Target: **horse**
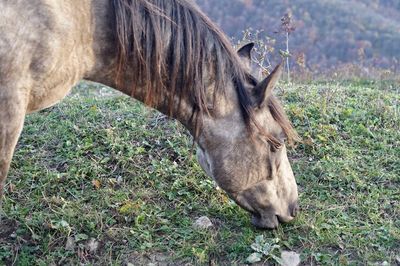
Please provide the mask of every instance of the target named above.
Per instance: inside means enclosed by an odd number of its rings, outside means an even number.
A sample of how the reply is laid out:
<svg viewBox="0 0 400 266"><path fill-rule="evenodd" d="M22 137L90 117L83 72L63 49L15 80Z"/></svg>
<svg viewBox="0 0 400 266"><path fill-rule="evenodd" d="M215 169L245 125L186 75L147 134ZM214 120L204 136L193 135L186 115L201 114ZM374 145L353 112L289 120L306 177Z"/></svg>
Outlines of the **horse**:
<svg viewBox="0 0 400 266"><path fill-rule="evenodd" d="M179 121L187 128L197 145L197 157L202 168L238 205L248 211L255 227L263 229L273 229L293 219L299 211L297 185L287 155L286 144L295 141L297 135L273 91L281 75L283 66L279 65L263 80L256 79L250 72L251 54L254 44L250 43L236 51L222 31L190 0L65 0L61 1L45 0L0 0L0 200L4 195L5 181L17 142L23 127L25 115L52 106L65 97L73 86L80 80L88 80L106 85L132 97Z"/></svg>

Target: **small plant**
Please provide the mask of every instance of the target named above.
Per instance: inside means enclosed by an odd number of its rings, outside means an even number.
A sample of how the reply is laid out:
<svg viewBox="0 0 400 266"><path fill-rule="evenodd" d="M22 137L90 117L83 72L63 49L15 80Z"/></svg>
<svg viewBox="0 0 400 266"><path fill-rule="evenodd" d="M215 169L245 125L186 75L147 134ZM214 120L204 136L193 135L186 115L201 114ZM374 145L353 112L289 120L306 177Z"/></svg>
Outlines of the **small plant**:
<svg viewBox="0 0 400 266"><path fill-rule="evenodd" d="M282 264L282 260L275 254L280 250L281 246L279 245L280 241L278 238L270 239L264 239L264 235L260 235L256 237L255 242L251 245L252 251L256 251L250 255L246 260L247 263L251 264L259 262L264 258L266 259L270 259L274 260L277 264Z"/></svg>
<svg viewBox="0 0 400 266"><path fill-rule="evenodd" d="M252 58L253 62L260 68L260 76L265 76L269 75L272 69L272 65L270 60L274 57L275 48L276 44L276 39L272 38L265 34L263 30L253 30L251 27L243 32L243 38L237 42L237 46L240 47L250 42L254 42L255 46L254 52ZM275 33L281 33L285 35L285 50L279 50L279 55L286 61L287 75L288 82L292 81L291 80L290 71L290 57L292 57L289 46L289 38L291 33L295 31L295 27L293 22L292 13L288 12L281 18L281 22L280 27ZM296 60L300 67L305 68L305 55L301 54Z"/></svg>
<svg viewBox="0 0 400 266"><path fill-rule="evenodd" d="M260 68L260 75L263 76L269 75L272 69L272 65L270 60L275 50L276 40L270 37L265 35L264 31L260 30L253 30L251 27L243 32L243 36L241 40L238 41L237 46L240 47L250 42L255 43L255 46L252 58L253 62Z"/></svg>
<svg viewBox="0 0 400 266"><path fill-rule="evenodd" d="M292 14L291 12L287 12L281 19L281 25L280 32L284 34L285 34L286 42L286 50L284 51L281 50L280 53L283 58L286 58L287 76L289 84L290 82L290 60L289 60L291 56L289 48L289 37L291 33L295 31L295 27L293 23Z"/></svg>

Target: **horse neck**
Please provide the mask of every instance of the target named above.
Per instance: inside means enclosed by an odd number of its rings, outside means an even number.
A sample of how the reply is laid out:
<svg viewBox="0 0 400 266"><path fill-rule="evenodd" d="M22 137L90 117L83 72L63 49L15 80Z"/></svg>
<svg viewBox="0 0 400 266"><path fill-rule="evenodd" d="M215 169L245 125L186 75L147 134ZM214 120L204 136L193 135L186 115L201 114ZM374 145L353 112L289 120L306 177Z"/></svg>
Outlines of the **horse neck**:
<svg viewBox="0 0 400 266"><path fill-rule="evenodd" d="M192 115L193 113L193 106L188 99L184 98L180 99L176 96L174 99L173 109L171 111L169 104L162 99L167 99L169 95L167 88L165 90L161 90L162 95L159 97L160 101L153 103L151 107L157 110L166 115L178 120L193 134L195 126ZM138 86L133 92L131 86L121 86L116 83L115 78L115 73L107 73L107 68L102 71L100 67L97 70L90 73L85 79L95 82L103 84L121 92L143 103L147 102L146 101L146 91L145 87ZM126 84L131 84L131 82L128 74L127 73L125 80Z"/></svg>
<svg viewBox="0 0 400 266"><path fill-rule="evenodd" d="M132 77L135 69L128 66L122 75L121 83L125 85L117 84L117 72L116 67L118 54L116 40L117 39L113 23L109 23L114 19L111 11L110 1L106 0L93 1L93 7L92 12L93 17L98 19L92 20L92 26L93 32L89 33L94 35L92 47L95 60L94 66L86 73L85 78L86 79L106 85L122 92L142 102L146 102L146 88L143 86L135 86L136 88L132 90L133 85L136 81ZM153 102L152 107L167 115L171 116L179 121L193 134L196 126L196 119L193 119L193 102L185 96L181 97L177 95L173 98L172 111L167 100L170 95L170 91L168 87L158 91L160 93L158 102ZM216 73L208 66L203 66L204 74L204 79L210 79L210 73ZM208 99L212 99L213 90L211 85L207 93ZM229 96L234 91L228 91ZM216 97L223 97L221 94ZM191 88L183 88L186 89L193 89Z"/></svg>

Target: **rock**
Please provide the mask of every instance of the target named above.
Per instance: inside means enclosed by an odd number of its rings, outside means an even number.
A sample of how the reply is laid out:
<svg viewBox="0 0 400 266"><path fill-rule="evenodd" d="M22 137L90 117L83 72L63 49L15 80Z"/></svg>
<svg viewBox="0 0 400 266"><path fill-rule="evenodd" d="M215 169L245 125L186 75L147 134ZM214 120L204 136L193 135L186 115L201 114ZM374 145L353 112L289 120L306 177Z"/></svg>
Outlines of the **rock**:
<svg viewBox="0 0 400 266"><path fill-rule="evenodd" d="M383 266L390 266L389 262L385 261L380 264L378 265Z"/></svg>
<svg viewBox="0 0 400 266"><path fill-rule="evenodd" d="M96 253L99 247L99 243L96 239L92 238L87 242L86 247L86 248L91 254Z"/></svg>
<svg viewBox="0 0 400 266"><path fill-rule="evenodd" d="M74 251L76 246L74 238L70 237L68 237L65 247L66 250L69 251Z"/></svg>
<svg viewBox="0 0 400 266"><path fill-rule="evenodd" d="M400 266L398 265L400 265L400 256L396 256L396 265Z"/></svg>
<svg viewBox="0 0 400 266"><path fill-rule="evenodd" d="M210 219L206 216L201 216L203 217L198 218L193 225L195 228L202 229L207 229L213 226L213 224Z"/></svg>
<svg viewBox="0 0 400 266"><path fill-rule="evenodd" d="M162 262L166 262L171 259L170 258L168 255L160 253L155 253L157 254L150 255L150 258L152 262L158 262L158 263Z"/></svg>
<svg viewBox="0 0 400 266"><path fill-rule="evenodd" d="M374 264L371 265L382 266L391 266L393 265L388 262L388 261L384 261L382 262L378 262ZM396 259L396 264L397 266L400 265L398 262L397 257Z"/></svg>
<svg viewBox="0 0 400 266"><path fill-rule="evenodd" d="M285 266L296 266L300 265L301 259L300 261L300 256L298 253L289 251L284 251L281 253L282 265Z"/></svg>

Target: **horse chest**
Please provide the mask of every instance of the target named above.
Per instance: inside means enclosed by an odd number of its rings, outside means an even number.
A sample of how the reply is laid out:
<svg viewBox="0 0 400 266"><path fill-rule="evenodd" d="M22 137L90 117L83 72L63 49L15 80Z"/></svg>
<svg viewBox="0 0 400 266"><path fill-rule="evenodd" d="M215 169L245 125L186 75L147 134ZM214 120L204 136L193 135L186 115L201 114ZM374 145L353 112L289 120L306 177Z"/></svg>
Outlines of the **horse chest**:
<svg viewBox="0 0 400 266"><path fill-rule="evenodd" d="M87 68L87 61L81 48L71 45L68 47L64 47L64 49L57 49L48 56L46 53L42 53L41 57L33 62L30 68L32 82L28 107L28 112L34 112L51 106L55 104L65 97L71 89L78 81L82 79Z"/></svg>
<svg viewBox="0 0 400 266"><path fill-rule="evenodd" d="M92 34L89 30L89 26L84 32L78 25L80 21L77 19L68 20L68 14L62 13L57 18L57 24L52 31L43 32L35 51L35 55L32 57L28 73L31 78L30 95L27 111L30 113L52 106L64 98L75 84L84 77L85 73L93 66L94 62L92 47Z"/></svg>
<svg viewBox="0 0 400 266"><path fill-rule="evenodd" d="M27 110L29 113L41 110L49 107L54 105L64 98L75 84L81 79L82 76L83 75L76 71L72 71L69 67L58 71L50 76L42 82L36 84L36 86L33 86L30 95L29 102Z"/></svg>

